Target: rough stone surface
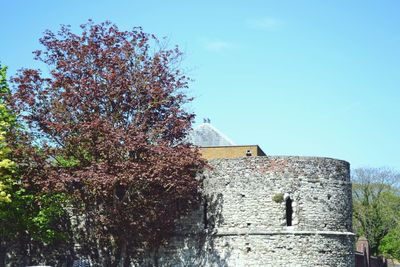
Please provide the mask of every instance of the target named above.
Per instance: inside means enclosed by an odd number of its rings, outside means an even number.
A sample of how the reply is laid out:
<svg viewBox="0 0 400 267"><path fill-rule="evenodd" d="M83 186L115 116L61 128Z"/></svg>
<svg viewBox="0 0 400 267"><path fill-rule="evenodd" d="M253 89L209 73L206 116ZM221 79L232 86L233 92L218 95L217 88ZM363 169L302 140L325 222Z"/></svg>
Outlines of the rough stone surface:
<svg viewBox="0 0 400 267"><path fill-rule="evenodd" d="M248 157L233 159L221 159L210 161L212 168L204 174L204 193L206 197L202 210L194 212L190 217L182 219L182 227L168 245L157 252L157 256L143 262L143 266L297 266L354 266L354 236L351 232L351 187L349 175L349 164L344 161L327 158L301 157ZM289 197L292 201L292 226L287 226L286 211L286 201Z"/></svg>

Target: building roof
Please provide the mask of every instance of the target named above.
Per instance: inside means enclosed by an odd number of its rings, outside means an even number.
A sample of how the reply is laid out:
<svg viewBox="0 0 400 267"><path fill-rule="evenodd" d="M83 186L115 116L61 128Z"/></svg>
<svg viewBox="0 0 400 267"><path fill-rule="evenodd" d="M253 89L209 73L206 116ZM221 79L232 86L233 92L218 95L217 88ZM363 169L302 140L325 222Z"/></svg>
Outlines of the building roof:
<svg viewBox="0 0 400 267"><path fill-rule="evenodd" d="M200 125L189 133L188 137L188 141L194 145L201 147L227 146L234 146L235 144L228 137L223 134L209 123L209 119L208 122L206 122Z"/></svg>

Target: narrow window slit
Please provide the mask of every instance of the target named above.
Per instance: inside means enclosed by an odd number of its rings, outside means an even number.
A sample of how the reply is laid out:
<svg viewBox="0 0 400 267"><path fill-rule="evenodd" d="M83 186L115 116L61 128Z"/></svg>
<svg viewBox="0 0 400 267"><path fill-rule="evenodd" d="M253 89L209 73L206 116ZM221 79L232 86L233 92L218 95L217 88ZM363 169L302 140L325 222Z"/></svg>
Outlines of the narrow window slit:
<svg viewBox="0 0 400 267"><path fill-rule="evenodd" d="M203 213L204 229L207 229L208 227L207 209L209 207L207 207L208 205L207 200L204 200Z"/></svg>
<svg viewBox="0 0 400 267"><path fill-rule="evenodd" d="M289 196L286 200L286 225L288 226L292 226L292 221L293 213L292 202L293 202Z"/></svg>

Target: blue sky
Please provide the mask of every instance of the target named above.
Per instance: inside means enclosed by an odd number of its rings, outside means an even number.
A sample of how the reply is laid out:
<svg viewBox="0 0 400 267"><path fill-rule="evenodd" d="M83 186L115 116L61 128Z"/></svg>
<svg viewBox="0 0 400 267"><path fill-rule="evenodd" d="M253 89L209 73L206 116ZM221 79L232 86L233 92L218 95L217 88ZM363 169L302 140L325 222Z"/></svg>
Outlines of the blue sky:
<svg viewBox="0 0 400 267"><path fill-rule="evenodd" d="M91 18L96 22L110 20L125 30L141 25L148 32L167 37L171 46L177 44L186 53L182 66L193 80L188 93L196 98L188 108L197 114L197 125L205 117L210 118L213 125L228 136L237 144L259 144L268 155L295 155L335 157L349 161L353 168L386 166L400 170L400 0L367 1L320 1L314 0L294 1L179 1L175 0L165 1L106 1L92 0L46 1L0 0L2 19L0 50L0 63L9 66L9 76L22 67L36 67L31 51L40 48L38 41L45 29L57 30L60 24L71 24L74 28Z"/></svg>

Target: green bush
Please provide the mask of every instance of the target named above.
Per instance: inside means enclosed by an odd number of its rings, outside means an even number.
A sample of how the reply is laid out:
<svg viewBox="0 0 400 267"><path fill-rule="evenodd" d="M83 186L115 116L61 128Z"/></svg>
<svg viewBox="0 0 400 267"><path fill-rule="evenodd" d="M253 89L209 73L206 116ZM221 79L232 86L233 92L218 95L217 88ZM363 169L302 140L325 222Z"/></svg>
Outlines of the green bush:
<svg viewBox="0 0 400 267"><path fill-rule="evenodd" d="M282 203L284 200L284 194L282 193L278 193L276 194L272 197L272 200L277 203Z"/></svg>

